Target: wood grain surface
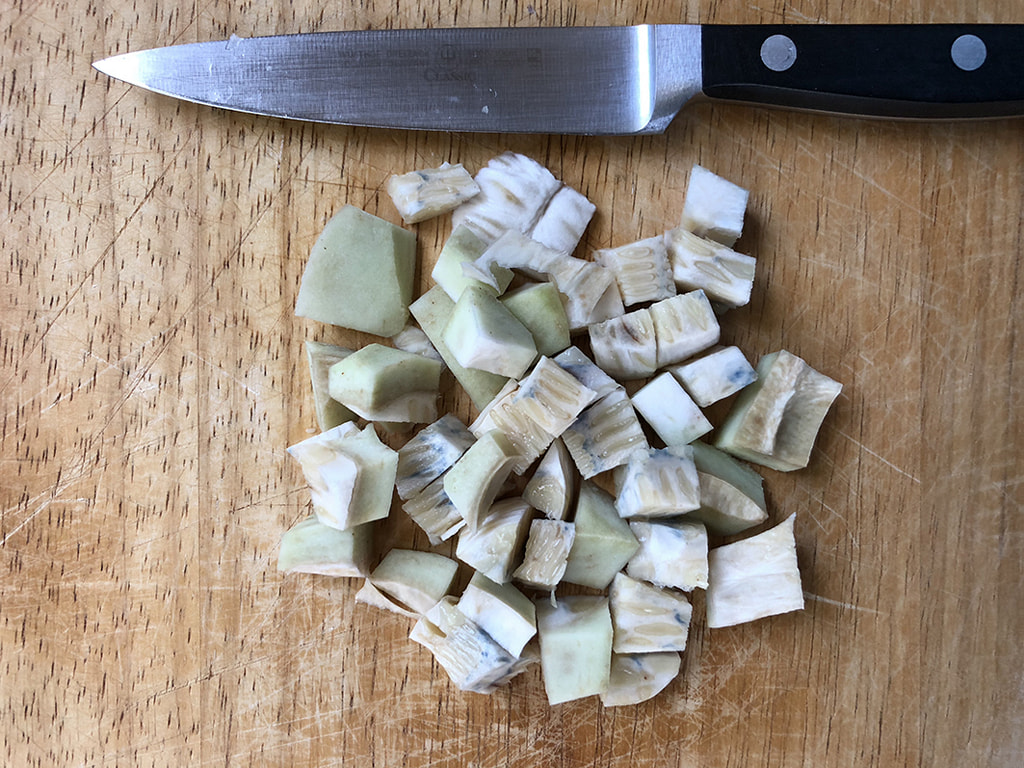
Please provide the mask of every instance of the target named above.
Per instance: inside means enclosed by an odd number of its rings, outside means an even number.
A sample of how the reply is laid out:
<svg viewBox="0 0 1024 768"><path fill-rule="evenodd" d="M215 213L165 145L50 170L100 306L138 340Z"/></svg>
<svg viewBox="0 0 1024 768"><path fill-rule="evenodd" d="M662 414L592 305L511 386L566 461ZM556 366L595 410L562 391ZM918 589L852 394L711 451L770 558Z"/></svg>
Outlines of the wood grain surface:
<svg viewBox="0 0 1024 768"><path fill-rule="evenodd" d="M1024 125L1018 121L952 125L886 123L702 104L686 111L664 135L642 138L533 137L395 132L297 124L186 105L113 82L91 69L91 61L116 52L227 36L393 26L621 24L640 22L879 22L1024 21L1011 0L913 0L893 6L860 0L770 0L766 3L512 0L324 3L155 0L8 0L0 5L0 410L0 761L6 766L693 766L1018 766L1024 764L1024 459L1022 217L1024 203ZM774 521L795 511L806 611L714 632L697 620L681 676L663 695L641 706L605 710L595 698L549 708L536 672L489 697L457 692L424 649L407 641L409 621L353 603L357 581L277 574L277 544L283 530L308 512L308 494L285 449L315 428L302 346L307 337L359 345L372 339L294 318L294 298L309 248L330 214L347 202L398 223L383 186L391 173L453 161L474 169L505 149L528 153L598 204L583 251L657 234L678 221L689 166L697 161L753 191L741 250L757 256L759 281L750 305L727 316L724 333L754 358L784 346L845 385L803 473L764 473ZM444 220L417 226L424 275L448 229ZM381 544L427 545L409 523L389 523ZM469 418L471 405L451 388L443 406Z"/></svg>

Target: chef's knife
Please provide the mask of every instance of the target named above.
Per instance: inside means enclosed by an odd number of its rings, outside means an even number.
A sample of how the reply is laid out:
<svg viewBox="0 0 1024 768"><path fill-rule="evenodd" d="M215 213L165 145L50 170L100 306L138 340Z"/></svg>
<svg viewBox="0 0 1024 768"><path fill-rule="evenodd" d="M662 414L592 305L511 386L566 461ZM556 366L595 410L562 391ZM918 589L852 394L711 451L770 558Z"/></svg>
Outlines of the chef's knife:
<svg viewBox="0 0 1024 768"><path fill-rule="evenodd" d="M890 118L957 119L1024 115L1024 25L941 25L648 25L618 27L418 29L316 33L185 44L118 55L94 64L108 75L159 93L227 109L310 121L393 128L477 132L600 134L661 133L687 101L702 97L789 108Z"/></svg>

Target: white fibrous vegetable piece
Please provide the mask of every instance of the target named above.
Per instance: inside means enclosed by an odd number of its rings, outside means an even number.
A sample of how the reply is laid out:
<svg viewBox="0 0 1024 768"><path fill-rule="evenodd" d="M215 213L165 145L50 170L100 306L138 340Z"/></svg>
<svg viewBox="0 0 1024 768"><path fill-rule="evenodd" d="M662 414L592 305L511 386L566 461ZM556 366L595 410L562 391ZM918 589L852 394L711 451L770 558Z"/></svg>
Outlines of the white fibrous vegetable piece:
<svg viewBox="0 0 1024 768"><path fill-rule="evenodd" d="M696 441L691 446L700 484L700 508L689 514L689 518L702 521L709 530L722 535L732 535L764 522L768 517L762 479L759 474L729 455L717 449Z"/></svg>
<svg viewBox="0 0 1024 768"><path fill-rule="evenodd" d="M807 466L816 437L827 412L842 390L841 384L816 371L800 358L783 350L763 357L757 368L758 380L741 392L722 426L716 441L717 447L738 457L781 471L793 471Z"/></svg>
<svg viewBox="0 0 1024 768"><path fill-rule="evenodd" d="M679 652L661 652L640 654L612 654L609 682L606 690L600 697L604 707L635 705L652 698L665 689L678 675L681 663Z"/></svg>
<svg viewBox="0 0 1024 768"><path fill-rule="evenodd" d="M396 489L401 499L409 499L439 477L456 462L475 441L475 437L459 419L451 414L447 414L421 430L400 449L396 480Z"/></svg>
<svg viewBox="0 0 1024 768"><path fill-rule="evenodd" d="M664 236L657 236L613 248L596 250L594 254L594 260L614 273L624 305L629 306L640 303L665 299L677 294Z"/></svg>
<svg viewBox="0 0 1024 768"><path fill-rule="evenodd" d="M367 579L356 593L354 597L356 603L363 604L370 607L395 613L409 618L416 619L420 617L419 613L409 608L377 588Z"/></svg>
<svg viewBox="0 0 1024 768"><path fill-rule="evenodd" d="M468 368L482 370L495 374L515 378L522 376L537 357L537 348L531 333L497 298L479 287L469 285L456 303L444 331L444 342L461 366Z"/></svg>
<svg viewBox="0 0 1024 768"><path fill-rule="evenodd" d="M706 407L739 391L757 379L757 373L737 346L729 346L708 353L689 362L668 368L699 406Z"/></svg>
<svg viewBox="0 0 1024 768"><path fill-rule="evenodd" d="M525 669L534 659L515 657L497 643L491 636L457 609L455 598L447 597L432 608L417 622L410 634L410 639L428 648L459 690L480 693L489 693Z"/></svg>
<svg viewBox="0 0 1024 768"><path fill-rule="evenodd" d="M469 431L477 438L490 431L498 428L492 417L493 411L498 405L511 403L520 383L514 379L508 379L505 384L486 405L482 407L477 417L469 426Z"/></svg>
<svg viewBox="0 0 1024 768"><path fill-rule="evenodd" d="M532 238L557 251L569 254L575 251L597 207L582 194L569 186L562 186L551 199L530 233Z"/></svg>
<svg viewBox="0 0 1024 768"><path fill-rule="evenodd" d="M649 376L658 368L658 348L654 318L650 309L645 308L590 326L588 330L592 349L596 363L607 373L619 381L635 380Z"/></svg>
<svg viewBox="0 0 1024 768"><path fill-rule="evenodd" d="M618 516L613 496L588 481L584 481L581 485L574 515L575 534L562 581L600 589L608 587L616 573L622 569L639 548L639 544L626 521Z"/></svg>
<svg viewBox="0 0 1024 768"><path fill-rule="evenodd" d="M703 291L697 290L655 303L649 309L656 337L656 355L658 368L681 362L693 355L716 344L720 337L720 326L709 301Z"/></svg>
<svg viewBox="0 0 1024 768"><path fill-rule="evenodd" d="M549 248L517 230L509 230L502 234L472 263L463 264L462 269L466 278L479 281L489 286L498 293L504 290L495 277L499 270L518 270L536 279L543 279L561 262L568 258L563 254Z"/></svg>
<svg viewBox="0 0 1024 768"><path fill-rule="evenodd" d="M481 437L460 457L444 476L444 490L466 522L470 529L476 528L482 516L491 506L511 472L517 458L516 450L504 434L497 430L492 430Z"/></svg>
<svg viewBox="0 0 1024 768"><path fill-rule="evenodd" d="M683 228L699 236L707 238L731 247L741 235L744 217L749 197L748 191L698 165L694 165L689 178L681 223Z"/></svg>
<svg viewBox="0 0 1024 768"><path fill-rule="evenodd" d="M706 597L708 627L713 628L731 626L769 616L800 610L805 607L798 566L794 533L795 515L791 515L782 522L761 534L716 548L709 555L709 585Z"/></svg>
<svg viewBox="0 0 1024 768"><path fill-rule="evenodd" d="M664 237L671 266L673 282L680 292L702 289L710 299L726 307L735 308L750 302L757 261L752 257L737 253L727 246L698 236L681 227L666 232Z"/></svg>
<svg viewBox="0 0 1024 768"><path fill-rule="evenodd" d="M565 301L565 309L571 331L581 330L598 321L622 313L622 300L612 272L596 263L580 259L565 257L555 264L549 274L550 280L555 284Z"/></svg>
<svg viewBox="0 0 1024 768"><path fill-rule="evenodd" d="M443 364L443 360L440 355L427 336L420 328L414 325L408 325L399 333L392 337L392 342L396 348L403 351L420 355Z"/></svg>
<svg viewBox="0 0 1024 768"><path fill-rule="evenodd" d="M685 651L692 614L692 606L684 594L653 586L619 572L614 578L609 593L614 636L613 649L614 653L649 653L663 651Z"/></svg>
<svg viewBox="0 0 1024 768"><path fill-rule="evenodd" d="M559 599L556 606L544 600L536 602L537 621L543 681L550 705L603 693L607 689L611 662L612 626L608 598L595 596L570 596Z"/></svg>
<svg viewBox="0 0 1024 768"><path fill-rule="evenodd" d="M391 549L370 575L369 580L375 588L417 613L424 614L451 590L458 567L458 562L435 553L404 549Z"/></svg>
<svg viewBox="0 0 1024 768"><path fill-rule="evenodd" d="M453 301L457 301L464 289L469 285L481 286L497 294L503 293L515 275L511 270L496 265L492 266L484 281L465 275L464 265L478 260L488 248L488 244L469 225L460 225L453 230L439 254L431 273L432 278L447 294Z"/></svg>
<svg viewBox="0 0 1024 768"><path fill-rule="evenodd" d="M595 392L597 400L601 398L622 386L599 367L577 347L573 346L565 350L553 358L553 361L576 378L585 386Z"/></svg>
<svg viewBox="0 0 1024 768"><path fill-rule="evenodd" d="M388 422L427 423L437 419L437 404L442 366L439 362L416 354L378 344L369 344L329 368L329 389L332 397L365 419Z"/></svg>
<svg viewBox="0 0 1024 768"><path fill-rule="evenodd" d="M501 302L530 332L534 339L538 353L543 356L554 355L566 349L571 343L568 319L558 289L551 283L534 283L522 287L501 297Z"/></svg>
<svg viewBox="0 0 1024 768"><path fill-rule="evenodd" d="M640 450L631 455L627 463L615 469L615 481L617 494L616 507L620 516L624 518L641 517L673 517L700 508L699 481L691 450L688 446L678 446L673 448Z"/></svg>
<svg viewBox="0 0 1024 768"><path fill-rule="evenodd" d="M627 564L626 574L635 579L648 581L658 586L679 588L684 591L690 591L695 588L707 589L709 581L708 558L708 539L706 530L702 524L693 522L658 522L632 521L629 526L641 546Z"/></svg>
<svg viewBox="0 0 1024 768"><path fill-rule="evenodd" d="M364 524L341 531L323 524L313 515L292 526L282 537L277 564L278 570L287 573L304 573L338 577L356 577L365 575L372 552L372 525Z"/></svg>
<svg viewBox="0 0 1024 768"><path fill-rule="evenodd" d="M329 324L389 337L401 331L406 326L416 270L416 239L414 234L347 204L327 224L314 245L304 271L295 307L296 315Z"/></svg>
<svg viewBox="0 0 1024 768"><path fill-rule="evenodd" d="M349 422L305 440L288 448L288 452L298 461L309 486L315 515L322 524L341 530L387 517L390 508L397 468L398 454L379 441L372 424L361 431Z"/></svg>
<svg viewBox="0 0 1024 768"><path fill-rule="evenodd" d="M498 584L477 571L457 602L457 608L487 633L513 656L520 657L525 646L536 634L536 611L533 602L511 584Z"/></svg>
<svg viewBox="0 0 1024 768"><path fill-rule="evenodd" d="M713 427L701 410L672 375L668 372L658 375L632 396L631 400L634 407L668 446L687 444L711 431Z"/></svg>
<svg viewBox="0 0 1024 768"><path fill-rule="evenodd" d="M478 194L481 189L461 164L450 164L445 162L439 168L419 170L400 175L392 175L388 180L387 191L404 222L408 224L416 223L432 218L449 211Z"/></svg>
<svg viewBox="0 0 1024 768"><path fill-rule="evenodd" d="M647 440L628 396L624 389L617 389L584 410L573 424L564 431L561 436L583 477L589 479L600 473L625 464L636 450L648 448Z"/></svg>
<svg viewBox="0 0 1024 768"><path fill-rule="evenodd" d="M454 210L452 216L453 227L466 222L487 242L493 242L504 232L510 230L527 232L531 230L550 200L562 185L544 166L523 155L507 152L492 160L476 174L475 180L480 188L480 193Z"/></svg>
<svg viewBox="0 0 1024 768"><path fill-rule="evenodd" d="M331 366L352 354L352 350L336 345L307 340L305 344L309 366L314 407L317 423L322 432L346 422L355 420L358 415L329 396L329 370Z"/></svg>
<svg viewBox="0 0 1024 768"><path fill-rule="evenodd" d="M531 478L523 490L523 498L534 508L553 520L565 520L574 495L576 471L574 463L563 442L559 439L555 439L535 469Z"/></svg>
<svg viewBox="0 0 1024 768"><path fill-rule="evenodd" d="M497 583L508 583L520 556L528 534L533 511L525 501L513 498L500 501L491 507L475 529L464 528L459 534L456 552L457 558Z"/></svg>
<svg viewBox="0 0 1024 768"><path fill-rule="evenodd" d="M513 578L526 586L541 590L553 590L561 580L565 571L567 559L575 534L574 524L558 520L539 519L532 521L523 562L513 573Z"/></svg>
<svg viewBox="0 0 1024 768"><path fill-rule="evenodd" d="M483 408L508 381L508 377L461 366L443 342L443 335L456 303L439 286L435 286L410 305L409 310L434 345L444 362L477 408Z"/></svg>
<svg viewBox="0 0 1024 768"><path fill-rule="evenodd" d="M464 527L466 522L444 490L444 479L443 474L421 490L410 497L403 503L403 509L409 516L426 534L431 544L435 546L453 536Z"/></svg>

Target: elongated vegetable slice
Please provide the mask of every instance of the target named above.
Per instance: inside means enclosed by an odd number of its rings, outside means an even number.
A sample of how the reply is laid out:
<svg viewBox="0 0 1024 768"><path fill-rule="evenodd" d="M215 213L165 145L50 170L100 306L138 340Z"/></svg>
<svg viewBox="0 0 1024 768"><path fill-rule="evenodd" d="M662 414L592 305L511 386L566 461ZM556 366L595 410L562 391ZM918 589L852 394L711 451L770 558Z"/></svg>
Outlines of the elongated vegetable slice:
<svg viewBox="0 0 1024 768"><path fill-rule="evenodd" d="M485 631L513 656L520 657L525 646L536 633L536 612L533 602L511 584L498 584L477 571L457 602L457 608Z"/></svg>
<svg viewBox="0 0 1024 768"><path fill-rule="evenodd" d="M706 237L730 247L741 236L744 216L749 196L748 191L698 165L693 165L689 179L681 222L684 228L702 237Z"/></svg>
<svg viewBox="0 0 1024 768"><path fill-rule="evenodd" d="M700 508L699 479L689 446L679 446L666 449L650 449L633 453L626 464L615 469L616 497L616 507L620 516L624 518L641 517L647 518L662 517L673 517Z"/></svg>
<svg viewBox="0 0 1024 768"><path fill-rule="evenodd" d="M703 291L697 290L655 303L649 309L656 336L656 366L660 368L679 362L717 343L720 337L720 326L709 301Z"/></svg>
<svg viewBox="0 0 1024 768"><path fill-rule="evenodd" d="M369 580L378 589L414 611L424 614L451 590L459 564L451 559L435 553L403 549L391 549L371 574Z"/></svg>
<svg viewBox="0 0 1024 768"><path fill-rule="evenodd" d="M613 648L614 653L649 653L663 651L685 651L692 614L692 606L684 594L667 589L655 587L618 572L612 583L609 594L614 633Z"/></svg>
<svg viewBox="0 0 1024 768"><path fill-rule="evenodd" d="M639 544L626 521L619 517L612 496L589 481L584 481L581 485L574 515L575 534L562 581L602 589L606 588L611 582L616 573L622 569L639 548Z"/></svg>
<svg viewBox="0 0 1024 768"><path fill-rule="evenodd" d="M532 334L507 308L490 293L476 286L467 286L455 305L444 331L444 342L460 365L466 368L482 370L495 374L515 378L521 377L537 358L537 348Z"/></svg>
<svg viewBox="0 0 1024 768"><path fill-rule="evenodd" d="M570 255L576 249L596 209L595 205L582 194L568 186L562 186L551 199L530 233L532 238L553 249Z"/></svg>
<svg viewBox="0 0 1024 768"><path fill-rule="evenodd" d="M404 222L408 224L417 223L437 216L453 209L481 192L479 186L461 164L450 164L446 162L438 168L419 170L400 175L392 175L388 180L387 191Z"/></svg>
<svg viewBox="0 0 1024 768"><path fill-rule="evenodd" d="M543 680L549 704L555 704L603 693L608 686L611 659L612 627L608 598L594 596L569 596L559 599L556 606L545 600L536 601L537 620Z"/></svg>
<svg viewBox="0 0 1024 768"><path fill-rule="evenodd" d="M590 326L588 330L593 354L598 365L607 373L619 381L633 380L648 377L658 368L658 344L654 317L650 309L642 309Z"/></svg>
<svg viewBox="0 0 1024 768"><path fill-rule="evenodd" d="M520 556L529 531L533 511L523 499L513 498L494 503L475 529L465 528L460 532L456 550L457 558L497 583L508 582Z"/></svg>
<svg viewBox="0 0 1024 768"><path fill-rule="evenodd" d="M687 591L697 588L707 589L709 583L708 558L708 540L706 530L702 524L693 522L657 522L631 521L630 527L641 546L627 565L626 573L632 578L650 582L661 587L673 587Z"/></svg>
<svg viewBox="0 0 1024 768"><path fill-rule="evenodd" d="M305 343L310 373L315 415L320 430L325 431L346 422L353 421L358 415L332 398L329 392L329 367L352 354L352 350L339 346L308 340Z"/></svg>
<svg viewBox="0 0 1024 768"><path fill-rule="evenodd" d="M453 536L464 527L465 521L444 489L444 477L440 476L423 489L406 500L402 508L418 526L426 533L431 544L435 546Z"/></svg>
<svg viewBox="0 0 1024 768"><path fill-rule="evenodd" d="M437 419L437 405L442 364L417 354L377 344L369 344L332 366L329 371L329 388L332 397L367 420L409 423L427 423Z"/></svg>
<svg viewBox="0 0 1024 768"><path fill-rule="evenodd" d="M682 384L685 389L699 406L706 407L739 391L757 379L757 373L740 350L733 345L712 351L689 362L674 366L668 369Z"/></svg>
<svg viewBox="0 0 1024 768"><path fill-rule="evenodd" d="M553 590L561 580L565 571L567 558L575 535L574 524L556 520L541 519L532 521L523 562L513 573L513 579L535 589Z"/></svg>
<svg viewBox="0 0 1024 768"><path fill-rule="evenodd" d="M474 262L481 257L489 245L469 226L464 224L456 227L446 241L431 272L431 276L437 285L441 287L453 301L457 301L465 287L469 285L483 286L497 295L505 291L514 276L512 271L501 266L493 265L483 281L466 275L463 265Z"/></svg>
<svg viewBox="0 0 1024 768"><path fill-rule="evenodd" d="M446 414L411 438L399 451L399 459L396 478L396 489L401 499L408 499L439 477L456 462L475 441L475 437L459 419L451 414Z"/></svg>
<svg viewBox="0 0 1024 768"><path fill-rule="evenodd" d="M501 303L532 333L539 355L550 356L565 350L571 343L568 319L557 288L551 283L535 283L527 285L501 297Z"/></svg>
<svg viewBox="0 0 1024 768"><path fill-rule="evenodd" d="M606 707L634 705L650 699L665 689L678 675L681 663L679 652L663 652L639 654L612 654L608 688L601 696L602 704Z"/></svg>
<svg viewBox="0 0 1024 768"><path fill-rule="evenodd" d="M574 495L576 470L571 457L563 442L556 438L546 452L523 491L523 498L533 507L552 520L565 520Z"/></svg>
<svg viewBox="0 0 1024 768"><path fill-rule="evenodd" d="M632 396L631 400L634 407L668 446L685 445L713 430L712 425L670 372L658 375Z"/></svg>
<svg viewBox="0 0 1024 768"><path fill-rule="evenodd" d="M305 573L341 577L365 576L372 552L372 525L366 524L341 531L323 524L313 515L295 524L282 537L278 558L278 570L287 573Z"/></svg>
<svg viewBox="0 0 1024 768"><path fill-rule="evenodd" d="M512 469L517 458L514 447L505 435L497 430L492 430L481 437L462 455L445 475L443 483L445 491L466 522L469 529L475 529L493 502Z"/></svg>
<svg viewBox="0 0 1024 768"><path fill-rule="evenodd" d="M657 301L676 295L676 289L664 236L659 236L641 240L614 248L596 250L594 254L594 260L614 273L624 305L629 306L642 302Z"/></svg>
<svg viewBox="0 0 1024 768"><path fill-rule="evenodd" d="M617 389L584 410L574 423L562 433L562 437L582 476L587 479L626 463L632 453L639 449L648 449L648 444L629 398L624 389Z"/></svg>
<svg viewBox="0 0 1024 768"><path fill-rule="evenodd" d="M710 576L706 602L708 626L714 628L730 626L770 616L803 609L804 601L797 559L794 533L795 515L791 515L782 522L761 534L713 549L709 555Z"/></svg>
<svg viewBox="0 0 1024 768"><path fill-rule="evenodd" d="M724 245L696 235L681 227L666 232L664 237L671 266L673 281L680 292L703 289L711 300L730 308L738 307L749 303L756 269L756 259L736 252Z"/></svg>

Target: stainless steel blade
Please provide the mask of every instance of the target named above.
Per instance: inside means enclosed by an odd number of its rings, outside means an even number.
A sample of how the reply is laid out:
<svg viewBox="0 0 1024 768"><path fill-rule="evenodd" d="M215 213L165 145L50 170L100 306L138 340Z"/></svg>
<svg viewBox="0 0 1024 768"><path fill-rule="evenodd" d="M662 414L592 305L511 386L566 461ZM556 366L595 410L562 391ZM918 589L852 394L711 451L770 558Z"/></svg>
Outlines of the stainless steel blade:
<svg viewBox="0 0 1024 768"><path fill-rule="evenodd" d="M610 134L660 133L688 99L701 91L701 27L692 25L642 26L609 28L445 29L358 31L247 38L173 46L119 55L95 63L96 68L113 77L160 93L203 104L251 113L320 122L380 127L479 132Z"/></svg>

